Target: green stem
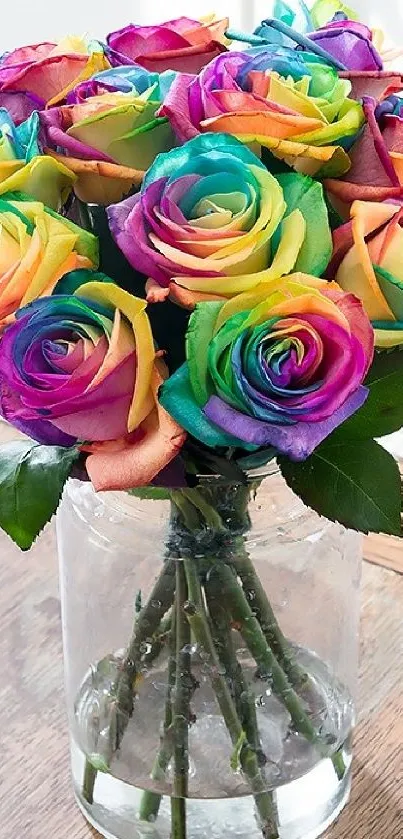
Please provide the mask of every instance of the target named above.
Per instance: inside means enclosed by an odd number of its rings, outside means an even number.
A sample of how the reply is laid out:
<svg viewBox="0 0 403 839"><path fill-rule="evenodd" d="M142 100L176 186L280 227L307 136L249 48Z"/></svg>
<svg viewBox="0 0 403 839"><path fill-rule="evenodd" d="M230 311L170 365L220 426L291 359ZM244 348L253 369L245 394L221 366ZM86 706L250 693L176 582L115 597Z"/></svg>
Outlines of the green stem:
<svg viewBox="0 0 403 839"><path fill-rule="evenodd" d="M346 766L343 754L342 749L339 749L332 757L332 762L337 776L340 781L344 778L346 771Z"/></svg>
<svg viewBox="0 0 403 839"><path fill-rule="evenodd" d="M188 732L190 713L189 706L191 691L190 649L191 638L190 629L184 608L188 596L186 578L182 561L176 561L176 598L175 602L176 644L176 667L173 710L175 778L174 782L174 796L180 798L186 798L188 794L188 774L189 770L188 747Z"/></svg>
<svg viewBox="0 0 403 839"><path fill-rule="evenodd" d="M176 628L176 665L173 711L174 749L174 773L173 796L171 800L171 839L186 839L186 801L188 794L189 760L188 753L188 733L190 714L189 706L191 690L190 654L189 650L191 639L190 629L184 609L187 598L187 583L182 561L176 561L176 570L175 620Z"/></svg>
<svg viewBox="0 0 403 839"><path fill-rule="evenodd" d="M94 793L95 783L97 775L97 771L87 757L85 765L84 776L82 790L82 794L84 799L88 804L92 805L94 801Z"/></svg>
<svg viewBox="0 0 403 839"><path fill-rule="evenodd" d="M210 575L207 576L204 586L208 608L212 624L214 641L237 709L238 715L243 725L249 743L256 753L262 753L256 715L255 698L251 693L241 666L236 655L231 622L228 610L223 603L222 592L218 591Z"/></svg>
<svg viewBox="0 0 403 839"><path fill-rule="evenodd" d="M166 778L166 773L173 754L173 737L172 722L173 718L172 709L172 693L175 685L176 667L176 632L175 611L174 609L170 635L170 654L168 666L168 679L165 708L165 713L161 739L160 748L154 763L150 778L158 783L164 782ZM143 821L155 822L158 816L162 798L161 794L148 790L143 793L140 804L139 813L139 819Z"/></svg>
<svg viewBox="0 0 403 839"><path fill-rule="evenodd" d="M217 564L214 569L222 588L223 594L227 599L229 609L233 618L240 626L240 631L264 678L269 678L272 682L274 691L281 699L289 712L296 729L311 742L320 744L320 738L307 714L303 708L300 699L288 681L287 677L268 644L259 623L246 599L245 594L239 585L233 571L226 564Z"/></svg>
<svg viewBox="0 0 403 839"><path fill-rule="evenodd" d="M243 545L242 550L234 553L233 562L241 581L252 611L260 624L268 645L272 650L290 681L292 686L297 688L302 686L307 680L307 675L297 663L292 650L279 625L272 607L267 597L263 586L255 570L252 562Z"/></svg>
<svg viewBox="0 0 403 839"><path fill-rule="evenodd" d="M186 824L186 799L171 797L171 839L186 839L187 835Z"/></svg>
<svg viewBox="0 0 403 839"><path fill-rule="evenodd" d="M172 615L170 611L163 619L156 633L155 633L151 642L151 649L143 656L142 663L145 669L149 669L158 658L160 655L168 639L172 625Z"/></svg>
<svg viewBox="0 0 403 839"><path fill-rule="evenodd" d="M126 729L133 712L134 704L134 691L133 687L141 659L143 644L151 638L157 630L163 617L172 605L175 591L175 563L171 560L167 560L159 577L155 584L147 603L141 610L137 617L132 637L130 641L115 684L115 710L112 715L109 727L109 738L108 749L103 756L105 765L109 767L114 754L119 748ZM86 799L87 794L91 798L97 774L97 770L90 771L90 763L87 759L84 774L82 792Z"/></svg>
<svg viewBox="0 0 403 839"><path fill-rule="evenodd" d="M277 839L278 833L273 823L273 808L271 795L267 791L261 773L256 754L246 741L246 736L239 718L236 707L226 680L221 672L220 660L215 647L204 605L200 581L196 566L193 560L184 559L184 565L188 587L189 602L186 606L186 612L189 623L199 646L203 651L210 668L210 679L222 714L232 741L236 753L240 750L240 761L243 771L250 783L255 800L260 822L265 839Z"/></svg>

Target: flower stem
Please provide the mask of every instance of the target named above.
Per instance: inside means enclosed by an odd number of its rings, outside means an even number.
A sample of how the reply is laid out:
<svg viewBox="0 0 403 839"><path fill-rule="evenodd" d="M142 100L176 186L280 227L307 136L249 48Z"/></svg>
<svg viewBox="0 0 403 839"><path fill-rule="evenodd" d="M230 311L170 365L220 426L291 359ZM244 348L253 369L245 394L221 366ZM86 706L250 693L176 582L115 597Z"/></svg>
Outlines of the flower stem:
<svg viewBox="0 0 403 839"><path fill-rule="evenodd" d="M297 663L292 650L279 625L272 607L267 597L262 584L255 570L252 562L247 552L244 548L234 554L233 561L252 611L260 624L268 645L272 650L290 681L293 687L300 688L307 680L307 675Z"/></svg>
<svg viewBox="0 0 403 839"><path fill-rule="evenodd" d="M285 673L267 642L261 627L250 606L233 572L228 565L221 563L215 566L214 571L224 592L233 618L240 626L241 633L261 672L263 678L268 678L272 681L274 690L284 703L290 715L297 730L313 743L320 742L320 738L307 714L304 709L300 700L290 684Z"/></svg>
<svg viewBox="0 0 403 839"><path fill-rule="evenodd" d="M151 644L151 649L146 653L142 659L142 663L145 669L149 669L152 665L159 657L169 637L172 624L172 615L170 611L163 619L158 629L154 634Z"/></svg>
<svg viewBox="0 0 403 839"><path fill-rule="evenodd" d="M190 717L189 705L191 692L190 647L191 636L189 623L184 609L188 594L186 577L182 561L176 561L175 623L176 627L176 666L173 711L174 749L174 772L173 797L171 801L171 839L186 839L186 799L188 795L189 761L188 744L188 732Z"/></svg>
<svg viewBox="0 0 403 839"><path fill-rule="evenodd" d="M239 757L243 771L250 783L254 796L263 835L266 839L278 839L278 833L273 824L273 808L271 795L267 792L264 780L261 773L256 754L247 742L247 738L238 715L236 707L226 680L221 672L220 661L211 632L208 618L205 611L201 586L197 568L193 560L183 559L188 588L189 601L185 607L188 620L194 636L210 667L210 679L222 714L232 741L235 752L240 752Z"/></svg>
<svg viewBox="0 0 403 839"><path fill-rule="evenodd" d="M176 669L176 631L175 610L173 610L170 635L170 654L168 666L168 679L165 708L164 722L162 727L160 748L154 763L151 775L151 779L159 783L164 782L168 767L173 754L173 738L172 721L173 717L172 710L172 693L175 685ZM146 790L143 794L141 799L139 811L139 819L143 821L155 822L158 816L162 795L151 790Z"/></svg>
<svg viewBox="0 0 403 839"><path fill-rule="evenodd" d="M141 659L141 652L143 644L152 637L157 630L164 616L173 604L175 585L175 564L173 560L167 560L164 564L163 569L155 584L147 603L141 610L136 621L132 637L130 641L117 678L114 689L115 695L115 709L112 715L109 726L109 742L107 753L103 755L106 766L110 766L113 756L120 746L123 736L133 712L134 702L133 696L134 692L133 687ZM92 803L94 787L97 776L97 772L87 758L84 773L82 792L83 796L88 803Z"/></svg>
<svg viewBox="0 0 403 839"><path fill-rule="evenodd" d="M173 797L171 799L171 839L186 839L187 835L186 822L186 799Z"/></svg>
<svg viewBox="0 0 403 839"><path fill-rule="evenodd" d="M237 658L233 638L233 632L229 612L223 602L222 594L215 585L209 574L204 585L207 603L212 624L214 641L237 709L238 714L246 733L248 741L258 755L264 758L262 751L257 722L254 698L251 694L241 666Z"/></svg>
<svg viewBox="0 0 403 839"><path fill-rule="evenodd" d="M88 804L92 805L94 801L94 793L95 783L97 775L97 770L93 766L87 757L85 765L84 776L82 790L82 795L84 799Z"/></svg>
<svg viewBox="0 0 403 839"><path fill-rule="evenodd" d="M188 794L188 773L189 769L188 748L188 731L190 714L189 706L191 691L190 648L191 637L189 624L184 609L187 598L187 583L182 561L177 561L176 566L176 598L175 603L176 643L176 666L173 711L175 776L174 781L174 792L176 797L186 798Z"/></svg>

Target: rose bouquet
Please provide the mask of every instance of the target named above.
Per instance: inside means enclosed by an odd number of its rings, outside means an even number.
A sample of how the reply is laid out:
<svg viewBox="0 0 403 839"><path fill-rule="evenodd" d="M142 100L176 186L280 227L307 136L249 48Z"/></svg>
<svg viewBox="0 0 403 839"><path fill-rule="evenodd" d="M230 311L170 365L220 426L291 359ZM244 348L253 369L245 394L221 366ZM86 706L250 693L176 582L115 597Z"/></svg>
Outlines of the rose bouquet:
<svg viewBox="0 0 403 839"><path fill-rule="evenodd" d="M401 481L398 465L376 440L403 426L403 274L401 265L403 204L400 130L403 108L401 77L381 72L380 40L339 1L318 0L310 13L304 4L276 4L276 15L250 35L231 32L228 21L181 18L152 28L130 25L108 36L105 44L73 38L14 50L0 59L0 412L25 438L0 447L0 525L22 549L27 550L57 509L66 484L78 481L91 492L115 492L168 509L163 539L163 564L147 600L137 593L134 627L126 648L91 663L91 685L101 680L96 703L85 678L73 706L84 763L78 796L93 822L101 774L114 778L134 724L140 737L150 674L163 672L164 705L153 718L156 745L141 778L134 836L152 835L167 793L171 798L171 839L187 839L186 799L192 796L191 740L208 703L217 707L225 745L213 782L254 798L256 836L273 839L288 837L277 792L322 765L338 790L327 824L348 795L352 711L339 682L310 651L287 639L253 559L255 499L262 497L265 512L266 477L272 473L309 508L335 524L340 545L346 529L401 535ZM287 765L273 759L259 707L259 696L273 696L273 728L279 715ZM292 838L305 836L307 828L294 824ZM230 38L252 45L230 50Z"/></svg>

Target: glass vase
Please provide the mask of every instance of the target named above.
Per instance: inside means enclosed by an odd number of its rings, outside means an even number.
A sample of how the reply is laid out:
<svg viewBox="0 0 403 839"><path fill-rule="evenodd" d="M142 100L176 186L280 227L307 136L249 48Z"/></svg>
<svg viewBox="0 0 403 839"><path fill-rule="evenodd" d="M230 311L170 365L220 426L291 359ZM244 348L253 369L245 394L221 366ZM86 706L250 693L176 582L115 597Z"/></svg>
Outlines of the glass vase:
<svg viewBox="0 0 403 839"><path fill-rule="evenodd" d="M90 484L69 480L57 518L60 562L66 681L74 788L77 800L87 819L108 839L229 839L315 839L332 823L348 800L351 780L351 746L357 666L361 537L312 513L290 490L275 467L268 472L250 474L244 486L213 477L201 479L195 489L169 491L150 489L135 492L95 494Z"/></svg>

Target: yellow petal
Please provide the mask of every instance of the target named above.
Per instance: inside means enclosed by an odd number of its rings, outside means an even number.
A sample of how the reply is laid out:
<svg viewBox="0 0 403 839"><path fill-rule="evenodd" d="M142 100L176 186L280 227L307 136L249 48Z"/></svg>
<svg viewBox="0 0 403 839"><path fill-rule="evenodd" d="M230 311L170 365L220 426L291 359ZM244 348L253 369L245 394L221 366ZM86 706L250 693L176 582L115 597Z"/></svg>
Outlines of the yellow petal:
<svg viewBox="0 0 403 839"><path fill-rule="evenodd" d="M47 154L60 163L64 163L75 174L74 192L80 200L86 203L93 203L106 206L113 203L117 203L130 192L133 188L141 185L145 172L117 164L98 161L81 160L77 158L65 157L54 152L46 150Z"/></svg>
<svg viewBox="0 0 403 839"><path fill-rule="evenodd" d="M317 175L324 177L337 177L349 171L351 164L348 154L339 146L313 146L288 140L281 140L257 134L237 134L238 139L247 144L257 143L272 150L276 156L288 162L302 174Z"/></svg>
<svg viewBox="0 0 403 839"><path fill-rule="evenodd" d="M399 346L403 346L403 331L382 329L375 329L375 346L381 349L388 349Z"/></svg>
<svg viewBox="0 0 403 839"><path fill-rule="evenodd" d="M154 342L150 325L146 312L147 302L135 297L111 283L90 282L83 285L75 293L76 297L82 294L86 298L118 309L132 325L136 346L136 357L137 367L133 371L133 378L135 382L133 399L128 419L128 432L132 431L138 427L152 409L154 402L151 389L151 385L155 356Z"/></svg>
<svg viewBox="0 0 403 839"><path fill-rule="evenodd" d="M240 295L226 302L220 311L216 323L215 330L218 331L225 322L234 315L242 311L249 311L253 309L263 302L270 298L275 294L278 302L285 299L288 289L288 295L293 290L300 294L304 287L307 292L315 291L319 292L329 289L341 290L336 283L325 281L301 272L297 272L286 277L279 278L268 283L263 283L255 288L254 290Z"/></svg>
<svg viewBox="0 0 403 839"><path fill-rule="evenodd" d="M88 54L88 48L84 39L81 36L69 35L59 41L49 55L55 56L73 53L76 54Z"/></svg>
<svg viewBox="0 0 403 839"><path fill-rule="evenodd" d="M350 292L360 299L370 320L394 321L395 318L379 287L365 239L368 223L368 209L362 206L363 202L355 202L351 208L352 226L354 244L340 265L336 276L336 280L344 291ZM378 206L376 212L378 216L382 211ZM385 204L385 214L390 210Z"/></svg>
<svg viewBox="0 0 403 839"><path fill-rule="evenodd" d="M67 200L75 180L75 175L62 163L46 155L34 158L27 164L16 169L0 182L0 195L10 191L20 191L32 196L37 200L42 202L47 206L57 211Z"/></svg>
<svg viewBox="0 0 403 839"><path fill-rule="evenodd" d="M308 96L287 84L275 73L269 73L270 82L270 86L267 98L294 111L307 117L311 117L325 123L327 122L323 115L314 98Z"/></svg>

